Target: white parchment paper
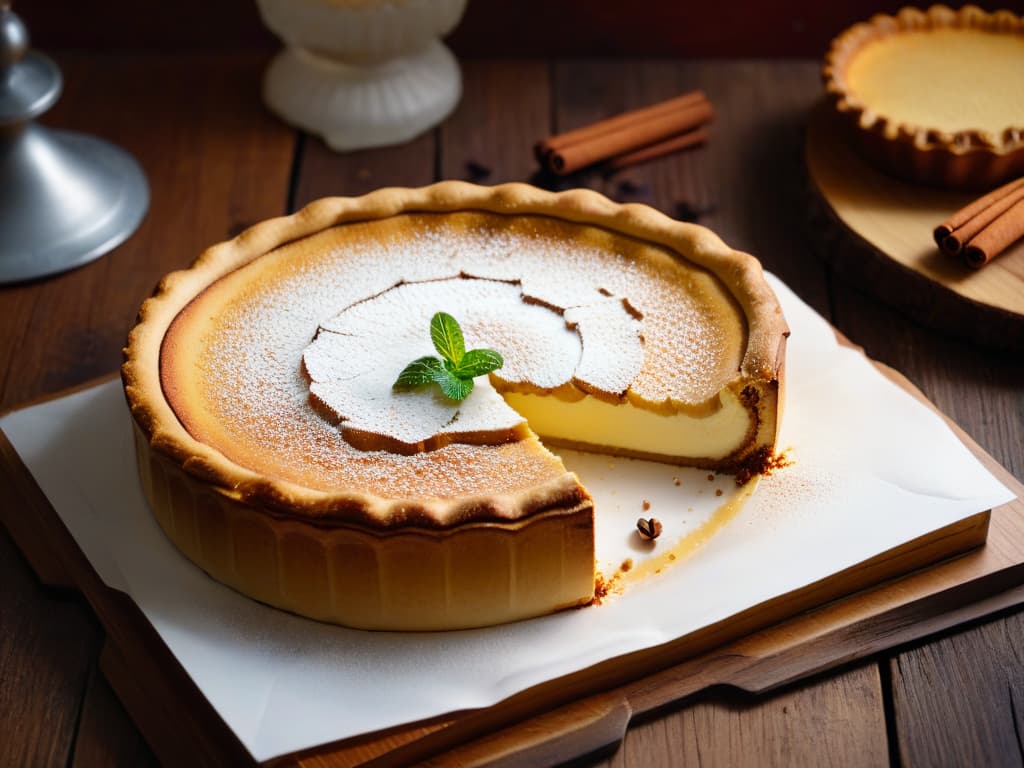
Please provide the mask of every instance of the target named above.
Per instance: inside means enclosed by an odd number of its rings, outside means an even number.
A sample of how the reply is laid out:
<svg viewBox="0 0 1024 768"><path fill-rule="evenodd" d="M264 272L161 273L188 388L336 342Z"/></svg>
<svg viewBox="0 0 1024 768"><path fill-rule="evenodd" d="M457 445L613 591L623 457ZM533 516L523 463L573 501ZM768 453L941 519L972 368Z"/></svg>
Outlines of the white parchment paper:
<svg viewBox="0 0 1024 768"><path fill-rule="evenodd" d="M788 388L781 443L795 464L766 479L738 514L705 544L661 573L630 583L601 605L495 628L444 633L374 633L324 625L260 605L211 580L170 545L149 513L137 482L127 409L117 381L6 415L0 425L105 583L130 594L216 710L257 760L456 710L489 706L523 689L622 654L663 643L856 564L901 543L1013 498L974 458L937 416L879 374L860 353L838 346L829 325L777 280L771 279L793 331L787 359ZM637 563L699 529L735 490L728 477L708 480L707 473L652 463L564 452L564 458L596 497L598 560L608 573L627 556ZM633 530L644 499L666 528L654 549L638 546Z"/></svg>

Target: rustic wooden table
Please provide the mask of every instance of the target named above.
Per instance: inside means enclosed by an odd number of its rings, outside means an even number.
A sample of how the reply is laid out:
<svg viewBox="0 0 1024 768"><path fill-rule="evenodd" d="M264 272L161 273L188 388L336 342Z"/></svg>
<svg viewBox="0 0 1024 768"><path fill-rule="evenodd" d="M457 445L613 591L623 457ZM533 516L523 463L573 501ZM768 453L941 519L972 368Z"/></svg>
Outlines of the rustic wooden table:
<svg viewBox="0 0 1024 768"><path fill-rule="evenodd" d="M870 355L901 370L1015 476L1024 480L1024 365L1023 358L944 338L841 284L814 253L808 222L802 147L805 118L820 94L817 63L809 61L477 60L464 62L465 93L457 112L437 130L401 147L338 155L277 122L260 107L259 84L264 60L261 56L79 55L58 56L67 80L66 94L45 122L100 134L126 147L143 163L152 188L151 211L138 233L110 255L80 270L43 282L0 289L0 410L114 371L140 301L167 271L185 266L207 245L231 236L260 219L284 213L322 195L355 195L386 185L417 186L448 177L491 183L529 179L535 168L530 147L536 138L700 86L719 109L712 142L704 148L605 178L589 175L581 181L618 200L640 201L714 228L731 245L752 252ZM780 765L829 764L1022 765L1024 756L1024 611L1014 611L756 699L716 691L633 726L620 750L600 764L650 766L688 763ZM0 764L90 766L157 762L97 668L103 630L80 598L42 588L6 533L0 530Z"/></svg>

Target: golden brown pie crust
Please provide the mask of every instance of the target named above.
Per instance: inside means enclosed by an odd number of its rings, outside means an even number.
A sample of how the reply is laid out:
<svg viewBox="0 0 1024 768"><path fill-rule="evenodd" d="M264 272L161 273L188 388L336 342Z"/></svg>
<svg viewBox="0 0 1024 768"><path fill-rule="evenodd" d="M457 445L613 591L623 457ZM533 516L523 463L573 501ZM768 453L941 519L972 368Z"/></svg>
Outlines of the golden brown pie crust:
<svg viewBox="0 0 1024 768"><path fill-rule="evenodd" d="M760 455L776 441L787 326L754 258L732 250L707 229L673 220L643 205L618 205L593 192L581 190L552 194L520 183L488 188L457 182L444 182L420 189L386 189L358 198L332 198L315 202L294 215L264 222L204 253L191 268L167 276L140 309L139 322L130 335L121 376L136 426L136 443L143 486L162 528L182 551L214 577L261 601L312 617L356 627L383 629L447 629L511 621L590 601L593 591L593 503L576 479L556 462L547 480L515 493L449 498L387 498L364 492L317 490L262 474L235 463L185 429L165 395L160 369L161 351L168 328L197 295L226 275L274 249L341 224L383 219L409 212L479 211L512 215L539 215L599 227L666 247L714 274L730 291L748 322L746 346L737 377L757 390L759 416L749 456Z"/></svg>
<svg viewBox="0 0 1024 768"><path fill-rule="evenodd" d="M1017 125L1007 125L995 132L976 130L947 131L932 125L910 124L876 112L851 86L847 76L852 64L868 44L890 37L936 29L970 29L996 34L1024 36L1024 18L1006 10L990 13L972 5L956 10L937 4L926 10L905 7L894 16L879 14L846 30L834 39L824 61L823 77L828 97L860 151L875 164L905 179L948 188L983 189L1024 173L1024 115ZM1020 77L1020 72L1006 72L1006 78Z"/></svg>

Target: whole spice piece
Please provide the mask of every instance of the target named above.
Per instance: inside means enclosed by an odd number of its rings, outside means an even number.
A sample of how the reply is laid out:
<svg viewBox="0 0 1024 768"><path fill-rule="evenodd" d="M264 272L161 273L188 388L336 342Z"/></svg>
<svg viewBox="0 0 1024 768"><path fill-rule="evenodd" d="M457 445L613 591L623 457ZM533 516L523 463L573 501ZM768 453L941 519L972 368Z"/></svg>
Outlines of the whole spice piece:
<svg viewBox="0 0 1024 768"><path fill-rule="evenodd" d="M956 212L934 230L934 238L940 249L951 256L961 257L968 266L978 269L1002 253L1024 235L1024 177L1007 184L983 196Z"/></svg>
<svg viewBox="0 0 1024 768"><path fill-rule="evenodd" d="M662 532L662 524L657 518L644 518L640 517L637 522L637 528L639 536L644 540L653 540L660 536Z"/></svg>
<svg viewBox="0 0 1024 768"><path fill-rule="evenodd" d="M654 159L665 154L702 143L708 139L708 132L701 128L714 118L714 109L703 92L694 91L652 106L628 112L558 135L548 137L538 142L533 149L542 166L559 175L569 174L598 162L610 160L609 170L614 170Z"/></svg>

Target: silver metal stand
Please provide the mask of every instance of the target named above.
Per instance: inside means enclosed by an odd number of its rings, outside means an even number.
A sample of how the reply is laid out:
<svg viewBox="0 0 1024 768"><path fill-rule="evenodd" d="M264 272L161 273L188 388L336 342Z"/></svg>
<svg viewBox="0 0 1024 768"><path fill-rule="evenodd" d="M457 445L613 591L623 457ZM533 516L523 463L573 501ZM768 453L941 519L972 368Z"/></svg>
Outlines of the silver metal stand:
<svg viewBox="0 0 1024 768"><path fill-rule="evenodd" d="M63 88L60 70L50 58L29 49L26 28L4 0L0 0L0 284L17 282L65 271L100 257L128 238L139 225L149 205L148 185L140 167L128 153L104 141L82 134L48 129L31 122L55 104Z"/></svg>

